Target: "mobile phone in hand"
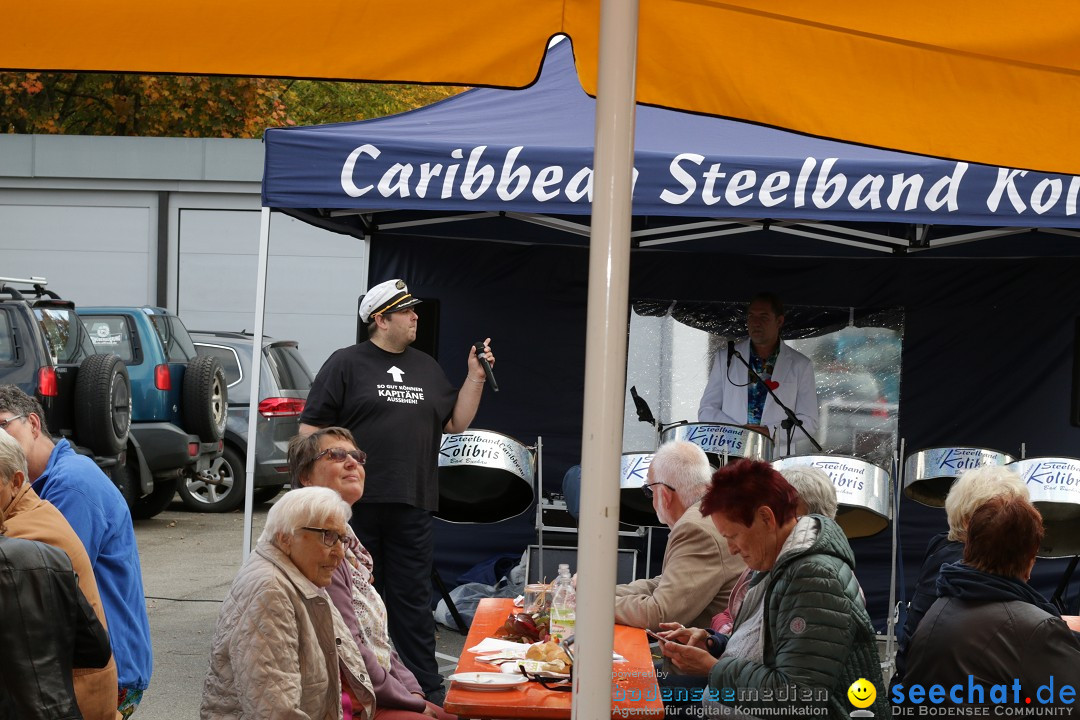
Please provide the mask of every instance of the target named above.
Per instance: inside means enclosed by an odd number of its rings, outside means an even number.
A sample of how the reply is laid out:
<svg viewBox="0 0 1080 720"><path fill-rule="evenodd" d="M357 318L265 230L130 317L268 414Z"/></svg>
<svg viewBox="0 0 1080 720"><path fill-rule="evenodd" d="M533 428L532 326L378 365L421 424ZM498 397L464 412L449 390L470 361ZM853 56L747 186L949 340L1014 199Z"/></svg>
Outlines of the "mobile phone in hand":
<svg viewBox="0 0 1080 720"><path fill-rule="evenodd" d="M654 640L658 640L661 642L673 642L679 646L684 642L673 638L663 638L658 635L648 628L645 628L645 634Z"/></svg>
<svg viewBox="0 0 1080 720"><path fill-rule="evenodd" d="M678 644L682 644L676 640L662 637L650 629L645 628L647 636L662 643L667 642L672 642Z"/></svg>

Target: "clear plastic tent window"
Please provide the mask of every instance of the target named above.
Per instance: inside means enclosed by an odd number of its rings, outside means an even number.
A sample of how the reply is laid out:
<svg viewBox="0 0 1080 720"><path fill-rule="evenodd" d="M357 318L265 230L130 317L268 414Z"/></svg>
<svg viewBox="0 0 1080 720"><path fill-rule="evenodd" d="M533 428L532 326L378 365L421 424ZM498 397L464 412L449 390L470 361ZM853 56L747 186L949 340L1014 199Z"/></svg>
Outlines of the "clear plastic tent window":
<svg viewBox="0 0 1080 720"><path fill-rule="evenodd" d="M820 408L820 427L817 438L826 454L856 457L888 470L897 442L904 310L788 306L781 337L813 361ZM715 356L730 338L736 342L746 337L746 303L679 303L667 300L639 300L634 303L630 319L623 452L647 452L656 449L660 436L654 426L639 420L629 389L632 385L649 405L656 420L664 426L684 421L696 423L698 407Z"/></svg>

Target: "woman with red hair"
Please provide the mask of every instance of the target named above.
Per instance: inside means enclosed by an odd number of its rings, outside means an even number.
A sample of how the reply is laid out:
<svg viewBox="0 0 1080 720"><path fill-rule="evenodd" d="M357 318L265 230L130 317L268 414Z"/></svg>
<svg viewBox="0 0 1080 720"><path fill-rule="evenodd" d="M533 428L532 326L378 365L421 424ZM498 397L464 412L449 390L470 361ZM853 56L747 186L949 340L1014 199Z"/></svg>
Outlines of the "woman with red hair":
<svg viewBox="0 0 1080 720"><path fill-rule="evenodd" d="M739 554L756 573L735 621L734 630L722 655L717 660L703 645L705 631L684 629L669 632L661 650L681 672L709 675L707 697L753 714L756 708L824 706L831 718L849 718L848 688L861 678L884 690L873 628L863 603L854 574L854 555L840 527L824 515L797 516L798 493L769 463L743 460L717 470L701 507L727 541L732 554ZM882 691L870 707L877 717L887 717L888 709Z"/></svg>

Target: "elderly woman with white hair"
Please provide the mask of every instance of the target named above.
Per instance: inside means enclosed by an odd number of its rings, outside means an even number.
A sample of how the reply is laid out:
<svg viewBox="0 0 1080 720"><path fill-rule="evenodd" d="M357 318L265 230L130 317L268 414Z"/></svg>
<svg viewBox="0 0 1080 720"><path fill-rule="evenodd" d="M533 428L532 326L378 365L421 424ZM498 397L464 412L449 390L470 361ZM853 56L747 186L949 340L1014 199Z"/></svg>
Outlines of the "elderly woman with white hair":
<svg viewBox="0 0 1080 720"><path fill-rule="evenodd" d="M907 653L912 639L923 617L937 599L937 582L942 565L960 562L963 558L967 527L973 513L988 500L996 497L1029 499L1029 490L1017 473L1003 466L984 466L964 472L951 487L945 501L948 531L934 536L929 543L916 587L908 608L906 621L898 639L895 673L892 682L899 682L904 676Z"/></svg>
<svg viewBox="0 0 1080 720"><path fill-rule="evenodd" d="M442 707L427 700L418 681L393 649L389 635L386 605L374 587L372 556L348 527L351 541L327 589L359 649L369 674L376 701L376 720L423 720L428 717L444 720L454 720L456 716L445 712ZM350 431L341 427L320 428L307 436L296 435L289 444L288 457L293 487L324 487L336 491L350 507L364 495L366 454L358 448Z"/></svg>
<svg viewBox="0 0 1080 720"><path fill-rule="evenodd" d="M344 555L351 509L336 492L327 488L303 488L290 491L272 506L258 544L240 570L221 609L214 636L200 714L203 720L230 718L280 718L322 720L339 720L343 717L371 720L374 713L374 696L363 659L341 617L324 590Z"/></svg>

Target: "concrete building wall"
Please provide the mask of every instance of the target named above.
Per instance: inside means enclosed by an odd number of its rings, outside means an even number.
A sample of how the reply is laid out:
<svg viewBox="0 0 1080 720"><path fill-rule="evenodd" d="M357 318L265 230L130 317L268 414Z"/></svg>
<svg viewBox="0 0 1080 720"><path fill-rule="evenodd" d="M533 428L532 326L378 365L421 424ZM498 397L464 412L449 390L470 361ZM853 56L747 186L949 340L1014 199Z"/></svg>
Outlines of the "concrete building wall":
<svg viewBox="0 0 1080 720"><path fill-rule="evenodd" d="M252 330L254 326L263 146L258 140L0 135L0 275L10 277L45 276L54 292L79 304L162 305L177 313L191 330ZM355 335L356 300L367 286L367 243L315 228L275 212L271 217L266 306L266 334L296 340L314 371L333 350L352 341Z"/></svg>

